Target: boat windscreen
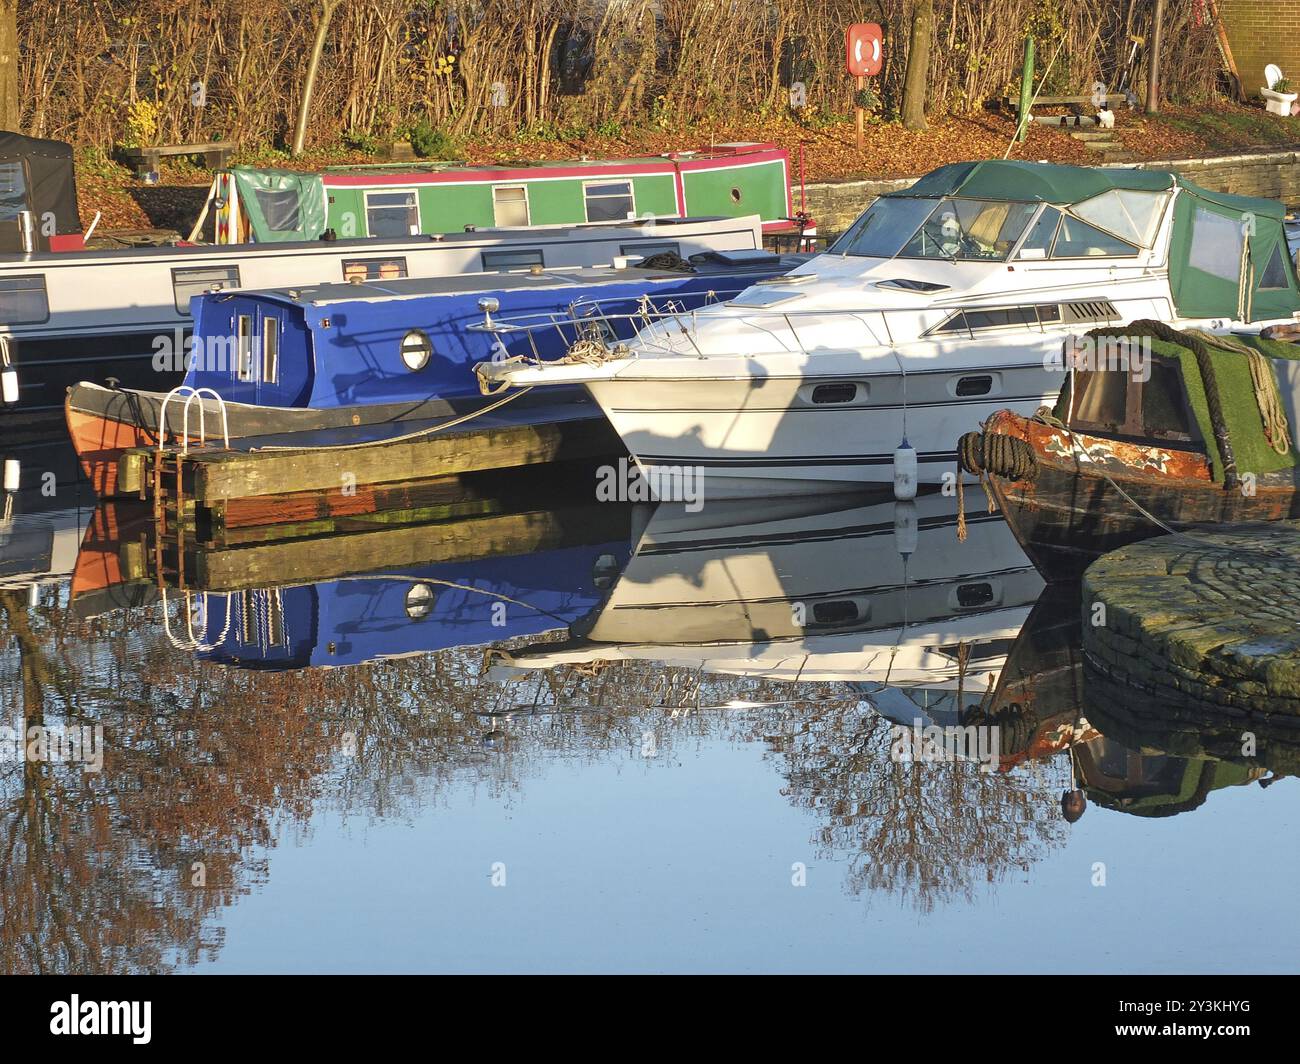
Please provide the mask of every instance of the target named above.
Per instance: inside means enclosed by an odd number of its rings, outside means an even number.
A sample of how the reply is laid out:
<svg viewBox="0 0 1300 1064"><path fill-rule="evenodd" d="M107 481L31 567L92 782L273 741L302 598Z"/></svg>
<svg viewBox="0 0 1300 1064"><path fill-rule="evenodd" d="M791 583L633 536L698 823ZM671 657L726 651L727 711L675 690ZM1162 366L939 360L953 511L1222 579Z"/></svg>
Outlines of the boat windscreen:
<svg viewBox="0 0 1300 1064"><path fill-rule="evenodd" d="M882 197L877 199L846 233L829 248L828 252L865 257L893 258L902 247L934 210L936 200L921 198L895 198Z"/></svg>
<svg viewBox="0 0 1300 1064"><path fill-rule="evenodd" d="M1038 205L1030 203L953 198L881 197L829 251L845 254L886 258L940 258L952 260L1004 260L1024 232Z"/></svg>

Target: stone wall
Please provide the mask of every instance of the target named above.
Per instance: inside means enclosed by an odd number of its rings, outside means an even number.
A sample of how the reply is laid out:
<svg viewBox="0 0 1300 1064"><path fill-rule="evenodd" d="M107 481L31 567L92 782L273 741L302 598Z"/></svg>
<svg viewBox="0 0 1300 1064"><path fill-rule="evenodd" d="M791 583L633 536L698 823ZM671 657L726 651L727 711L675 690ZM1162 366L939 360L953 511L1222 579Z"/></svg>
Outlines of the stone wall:
<svg viewBox="0 0 1300 1064"><path fill-rule="evenodd" d="M1143 163L1139 165L1149 168L1174 170L1203 187L1211 190L1276 199L1290 206L1300 205L1300 151L1275 151L1206 158ZM816 219L822 235L841 233L879 194L908 187L916 178L874 179L809 184L806 191L809 212ZM796 189L795 202L800 201Z"/></svg>

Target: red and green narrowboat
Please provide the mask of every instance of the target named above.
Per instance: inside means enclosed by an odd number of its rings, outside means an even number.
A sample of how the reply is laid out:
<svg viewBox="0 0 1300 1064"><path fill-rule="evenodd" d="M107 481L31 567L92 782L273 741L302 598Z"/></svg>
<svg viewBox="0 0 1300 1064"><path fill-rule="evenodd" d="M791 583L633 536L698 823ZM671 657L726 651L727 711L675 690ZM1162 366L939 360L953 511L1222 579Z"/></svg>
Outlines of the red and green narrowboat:
<svg viewBox="0 0 1300 1064"><path fill-rule="evenodd" d="M568 226L653 218L760 216L765 234L792 230L789 153L771 143L744 142L715 145L709 149L618 160L581 160L477 166L444 162L334 167L317 174L239 167L217 173L208 202L216 208L216 243L268 242L317 238L331 231L337 238L397 237L462 231L470 227Z"/></svg>

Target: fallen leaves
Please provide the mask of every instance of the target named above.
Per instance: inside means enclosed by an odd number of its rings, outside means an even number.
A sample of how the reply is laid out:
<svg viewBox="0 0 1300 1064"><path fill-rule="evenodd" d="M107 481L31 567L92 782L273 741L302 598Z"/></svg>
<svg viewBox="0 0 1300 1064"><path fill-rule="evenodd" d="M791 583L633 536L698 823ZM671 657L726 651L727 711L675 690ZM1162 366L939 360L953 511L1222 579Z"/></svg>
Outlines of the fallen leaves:
<svg viewBox="0 0 1300 1064"><path fill-rule="evenodd" d="M851 118L818 125L799 123L785 116L742 115L733 120L670 130L634 127L610 135L588 130L571 136L502 134L480 136L463 147L466 160L475 164L652 155L731 141L772 141L791 152L793 184L799 181L801 149L804 181L917 175L952 162L1004 157L1017 125L1011 116L991 113L933 118L928 131L912 131L895 122L869 122L865 128L863 149L855 147L855 126ZM1249 146L1300 142L1300 120L1266 115L1260 108L1229 105L1213 108L1169 108L1154 117L1121 109L1116 112L1115 136L1120 146L1138 159L1162 159L1236 151ZM83 222L102 210L102 229L165 227L185 232L200 208L208 175L191 167L164 172L161 186L146 186L134 180L127 168L115 166L77 174ZM1086 165L1096 163L1099 157L1063 129L1031 124L1027 142L1013 146L1011 158ZM374 162L369 156L323 149L287 164L307 171L334 164Z"/></svg>

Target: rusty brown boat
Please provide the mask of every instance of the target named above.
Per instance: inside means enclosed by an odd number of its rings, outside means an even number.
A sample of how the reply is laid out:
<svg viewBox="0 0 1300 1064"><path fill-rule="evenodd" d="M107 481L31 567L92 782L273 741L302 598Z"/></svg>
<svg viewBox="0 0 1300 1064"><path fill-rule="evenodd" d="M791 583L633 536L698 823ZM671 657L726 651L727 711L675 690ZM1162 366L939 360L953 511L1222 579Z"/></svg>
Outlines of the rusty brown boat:
<svg viewBox="0 0 1300 1064"><path fill-rule="evenodd" d="M1097 557L1128 543L1204 525L1300 518L1300 466L1295 445L1296 405L1300 397L1300 347L1264 336L1226 338L1175 330L1159 322L1142 321L1114 330L1095 330L1086 336L1148 341L1148 368L1141 374L1100 365L1074 367L1055 407L1027 417L1001 410L959 441L960 469L980 477L1028 556L1047 580L1073 580ZM1066 351L1066 363L1079 352Z"/></svg>

